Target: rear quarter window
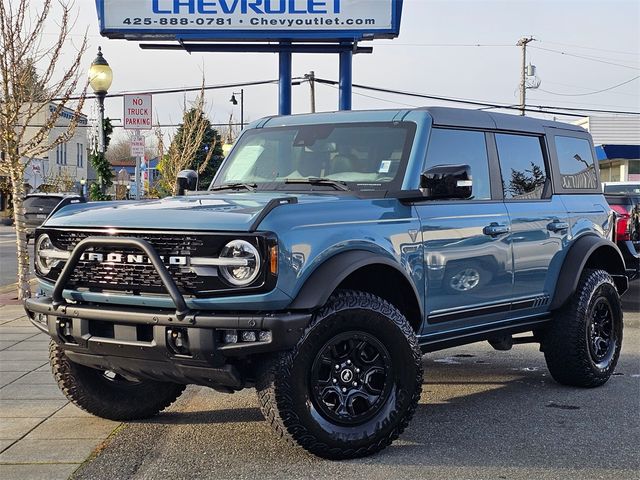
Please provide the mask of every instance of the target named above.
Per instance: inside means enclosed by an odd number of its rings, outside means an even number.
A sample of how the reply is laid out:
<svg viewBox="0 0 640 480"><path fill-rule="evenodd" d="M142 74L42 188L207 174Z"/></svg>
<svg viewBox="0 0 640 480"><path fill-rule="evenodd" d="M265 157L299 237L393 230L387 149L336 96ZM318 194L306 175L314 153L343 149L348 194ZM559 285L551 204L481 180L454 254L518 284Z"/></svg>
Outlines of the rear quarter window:
<svg viewBox="0 0 640 480"><path fill-rule="evenodd" d="M567 190L593 190L597 188L597 177L591 145L589 141L585 139L565 136L555 136L556 151L561 184L561 188Z"/></svg>

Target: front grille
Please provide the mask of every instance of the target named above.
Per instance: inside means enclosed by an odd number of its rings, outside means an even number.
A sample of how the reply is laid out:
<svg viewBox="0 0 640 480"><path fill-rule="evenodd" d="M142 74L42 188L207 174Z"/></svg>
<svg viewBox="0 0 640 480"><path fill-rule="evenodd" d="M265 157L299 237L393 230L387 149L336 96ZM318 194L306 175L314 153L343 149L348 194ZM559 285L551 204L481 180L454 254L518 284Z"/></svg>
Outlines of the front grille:
<svg viewBox="0 0 640 480"><path fill-rule="evenodd" d="M199 276L188 266L176 265L169 265L167 259L171 257L217 257L226 243L237 236L207 234L138 232L126 231L109 232L98 231L60 230L45 230L57 248L72 251L79 242L90 236L136 237L145 240L151 244L160 257L164 257L166 266L181 293L185 295L202 296L218 293L230 294L236 290L217 275ZM165 294L166 290L153 266L149 263L130 263L98 262L86 258L79 261L67 284L67 288L80 288L92 291L124 291L136 294L143 293L156 293ZM112 247L106 246L94 248L86 251L106 255L113 253L128 255L139 255L143 253L134 248ZM265 251L262 239L254 237L245 239L252 241L261 253ZM62 266L52 270L47 277L54 281L59 276ZM264 286L259 277L254 287L258 288Z"/></svg>
<svg viewBox="0 0 640 480"><path fill-rule="evenodd" d="M82 287L131 291L135 293L141 292L160 293L166 292L152 264L118 264L100 263L81 259L68 283L69 287ZM196 236L148 233L134 235L135 237L148 241L160 256L194 256L204 245L203 239ZM177 266L167 266L176 284L182 293L195 294L206 287L204 279L184 268ZM80 231L60 231L55 240L58 247L70 251L82 240L88 237L91 233ZM140 254L139 250L135 249L111 248L105 247L93 251L103 253ZM113 236L130 236L130 234L116 234Z"/></svg>

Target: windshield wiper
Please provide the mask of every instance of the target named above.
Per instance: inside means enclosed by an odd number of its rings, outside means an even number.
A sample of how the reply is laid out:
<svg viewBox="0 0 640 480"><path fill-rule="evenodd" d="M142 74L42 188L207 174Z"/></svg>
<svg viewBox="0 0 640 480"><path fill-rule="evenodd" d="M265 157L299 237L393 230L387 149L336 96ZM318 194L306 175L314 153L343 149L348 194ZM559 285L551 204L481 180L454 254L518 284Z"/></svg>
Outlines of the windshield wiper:
<svg viewBox="0 0 640 480"><path fill-rule="evenodd" d="M230 189L235 190L243 189L247 190L251 192L255 192L257 188L257 184L239 183L230 183L211 187L209 191L217 191Z"/></svg>
<svg viewBox="0 0 640 480"><path fill-rule="evenodd" d="M300 178L286 179L284 184L299 184L322 185L333 186L336 190L349 191L349 189L346 182L324 178L311 177L307 178Z"/></svg>

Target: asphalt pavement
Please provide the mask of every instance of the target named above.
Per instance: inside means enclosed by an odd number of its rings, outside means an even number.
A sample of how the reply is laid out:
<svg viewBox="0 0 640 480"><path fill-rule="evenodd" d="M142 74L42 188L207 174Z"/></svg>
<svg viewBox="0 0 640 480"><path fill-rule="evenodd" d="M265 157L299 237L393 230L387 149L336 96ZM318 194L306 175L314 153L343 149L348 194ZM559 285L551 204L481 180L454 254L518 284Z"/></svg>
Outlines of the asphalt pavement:
<svg viewBox="0 0 640 480"><path fill-rule="evenodd" d="M616 373L605 386L594 389L578 389L558 385L548 376L543 357L536 345L521 345L508 352L496 352L484 342L424 356L425 382L418 410L409 428L392 446L372 457L350 461L332 462L319 459L277 439L261 416L254 390L247 390L231 395L223 394L201 387L191 387L173 407L151 420L131 423L121 430L94 459L85 463L73 477L78 480L145 479L169 478L174 479L336 478L353 479L437 478L456 479L639 479L640 464L640 314L627 312L623 351Z"/></svg>

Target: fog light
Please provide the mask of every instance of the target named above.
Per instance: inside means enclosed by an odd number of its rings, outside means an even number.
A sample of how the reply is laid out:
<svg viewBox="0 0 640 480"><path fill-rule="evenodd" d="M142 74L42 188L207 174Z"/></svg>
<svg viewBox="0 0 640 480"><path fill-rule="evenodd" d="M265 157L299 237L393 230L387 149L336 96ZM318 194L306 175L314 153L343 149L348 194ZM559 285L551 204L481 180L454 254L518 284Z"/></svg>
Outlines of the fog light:
<svg viewBox="0 0 640 480"><path fill-rule="evenodd" d="M257 336L255 331L243 331L242 334L242 341L245 342L254 342L257 340Z"/></svg>
<svg viewBox="0 0 640 480"><path fill-rule="evenodd" d="M227 330L225 331L224 332L224 343L237 343L238 341L238 335L237 330Z"/></svg>
<svg viewBox="0 0 640 480"><path fill-rule="evenodd" d="M35 318L36 322L46 325L48 321L47 315L40 313L38 313Z"/></svg>
<svg viewBox="0 0 640 480"><path fill-rule="evenodd" d="M272 337L270 331L260 331L259 334L259 341L262 342L271 342Z"/></svg>

